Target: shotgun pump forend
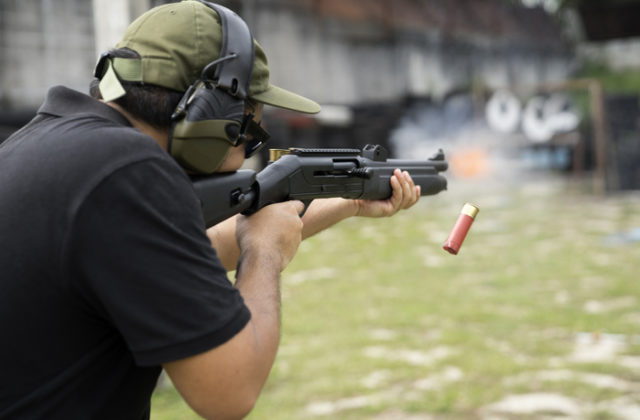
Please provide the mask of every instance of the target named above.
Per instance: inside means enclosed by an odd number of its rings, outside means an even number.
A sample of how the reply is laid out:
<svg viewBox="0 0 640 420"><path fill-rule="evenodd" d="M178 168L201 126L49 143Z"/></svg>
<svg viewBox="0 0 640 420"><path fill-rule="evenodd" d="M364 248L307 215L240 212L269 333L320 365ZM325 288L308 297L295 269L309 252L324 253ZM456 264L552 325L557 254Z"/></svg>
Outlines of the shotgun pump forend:
<svg viewBox="0 0 640 420"><path fill-rule="evenodd" d="M368 145L361 149L313 149L295 148L271 151L271 160L262 171L243 170L193 178L194 189L201 202L206 228L210 227L238 213L249 215L270 204L290 200L302 200L306 207L314 199L320 198L341 197L349 199L367 199L376 200L390 198L392 191L390 179L395 169L408 171L416 185L421 186L421 195L435 195L447 188L447 180L439 174L448 168L442 149L427 160L388 159L388 152L380 145Z"/></svg>

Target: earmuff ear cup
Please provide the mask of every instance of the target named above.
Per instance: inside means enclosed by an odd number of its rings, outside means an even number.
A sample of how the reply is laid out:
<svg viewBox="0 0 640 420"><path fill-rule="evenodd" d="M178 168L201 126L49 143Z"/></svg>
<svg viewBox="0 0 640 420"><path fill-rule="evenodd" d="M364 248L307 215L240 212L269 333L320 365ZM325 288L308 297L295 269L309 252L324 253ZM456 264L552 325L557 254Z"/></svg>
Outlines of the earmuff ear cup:
<svg viewBox="0 0 640 420"><path fill-rule="evenodd" d="M173 124L169 148L169 152L181 166L189 170L201 174L211 174L218 169L236 140L244 115L244 101L232 96L221 90L202 82L196 87L195 91L186 101L184 116Z"/></svg>
<svg viewBox="0 0 640 420"><path fill-rule="evenodd" d="M222 6L200 0L203 4L213 9L219 16L222 29L222 41L219 57L205 66L201 72L200 78L189 87L172 116L173 124L168 148L170 153L180 165L191 172L208 175L218 170L232 147L238 146L240 141L246 140L245 134L248 127L244 111L244 101L248 94L253 69L254 55L254 43L252 34L245 22L234 12Z"/></svg>
<svg viewBox="0 0 640 420"><path fill-rule="evenodd" d="M183 128L177 127L179 132L186 133L184 138L174 133L171 145L171 154L178 163L184 168L191 172L199 174L208 175L214 173L220 166L226 157L231 147L225 139L217 138L211 136L196 138L188 134L191 130L188 124L178 123Z"/></svg>

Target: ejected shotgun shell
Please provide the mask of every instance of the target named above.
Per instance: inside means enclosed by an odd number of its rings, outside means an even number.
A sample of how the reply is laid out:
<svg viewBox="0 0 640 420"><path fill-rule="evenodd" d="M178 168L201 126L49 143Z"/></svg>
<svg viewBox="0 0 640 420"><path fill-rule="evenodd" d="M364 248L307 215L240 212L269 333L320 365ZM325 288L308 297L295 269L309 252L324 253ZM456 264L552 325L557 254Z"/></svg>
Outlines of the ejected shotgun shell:
<svg viewBox="0 0 640 420"><path fill-rule="evenodd" d="M443 246L443 249L452 254L457 255L462 244L475 218L479 211L478 207L467 202L463 207L455 224Z"/></svg>

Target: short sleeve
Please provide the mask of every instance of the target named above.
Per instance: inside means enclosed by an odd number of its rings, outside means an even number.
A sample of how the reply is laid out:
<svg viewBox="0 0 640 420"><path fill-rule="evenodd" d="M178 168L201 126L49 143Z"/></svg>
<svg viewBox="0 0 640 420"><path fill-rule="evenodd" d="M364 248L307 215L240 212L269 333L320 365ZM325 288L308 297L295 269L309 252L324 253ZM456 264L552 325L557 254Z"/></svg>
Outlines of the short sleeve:
<svg viewBox="0 0 640 420"><path fill-rule="evenodd" d="M76 289L92 315L101 322L114 328L122 337L139 365L155 365L201 353L227 341L243 328L251 316L237 289L232 285L206 234L197 198L187 177L174 162L158 159L150 159L128 165L115 171L92 190L77 211L69 236L66 254L72 281L71 287Z"/></svg>

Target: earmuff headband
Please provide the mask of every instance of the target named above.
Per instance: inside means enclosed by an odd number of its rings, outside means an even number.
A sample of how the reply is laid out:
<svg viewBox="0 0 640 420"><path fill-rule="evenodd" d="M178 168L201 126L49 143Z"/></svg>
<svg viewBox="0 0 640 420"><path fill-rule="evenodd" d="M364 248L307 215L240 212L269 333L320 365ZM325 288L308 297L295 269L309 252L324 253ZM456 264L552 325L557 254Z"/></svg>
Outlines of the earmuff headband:
<svg viewBox="0 0 640 420"><path fill-rule="evenodd" d="M244 21L234 12L222 6L205 1L200 1L215 10L220 17L223 35L221 49L219 57L223 58L234 55L233 59L223 60L216 64L213 78L218 86L227 90L232 95L244 100L248 95L254 61L254 50L253 37L250 30Z"/></svg>

